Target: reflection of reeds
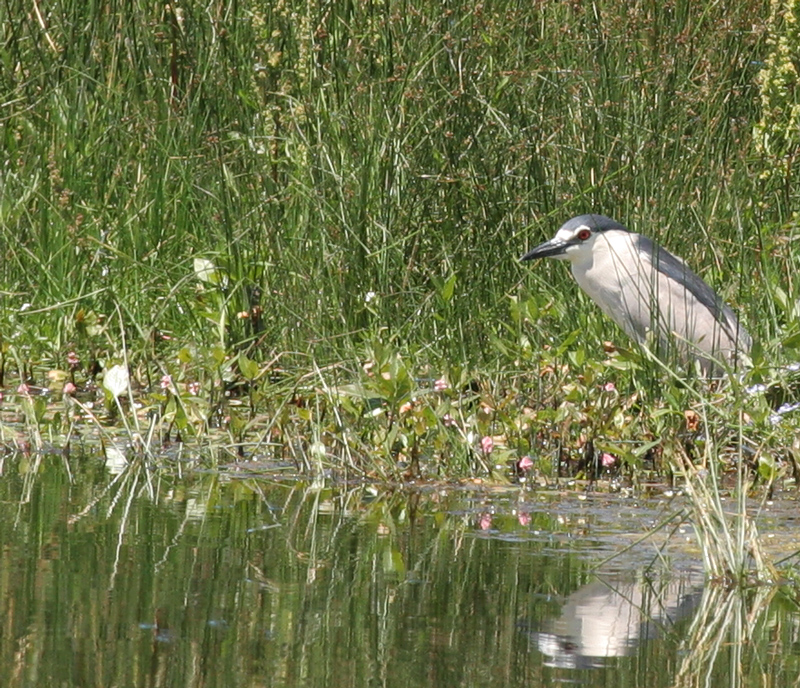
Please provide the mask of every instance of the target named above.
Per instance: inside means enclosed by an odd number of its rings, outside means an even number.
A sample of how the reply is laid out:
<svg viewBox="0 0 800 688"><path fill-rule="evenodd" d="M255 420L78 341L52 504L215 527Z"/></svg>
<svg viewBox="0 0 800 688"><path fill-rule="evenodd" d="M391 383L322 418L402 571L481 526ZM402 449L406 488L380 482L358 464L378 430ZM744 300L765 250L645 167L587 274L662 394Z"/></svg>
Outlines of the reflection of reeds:
<svg viewBox="0 0 800 688"><path fill-rule="evenodd" d="M736 460L737 472L735 510L727 509L720 490L718 471L719 464L712 439L707 437L707 455L704 467L698 468L686 456L682 456L677 470L685 478L684 491L688 499L688 508L693 527L702 553L705 571L712 580L722 583L727 587L743 586L757 582L771 582L777 579L775 568L765 555L758 534L758 530L754 518L747 510L747 493L750 486L746 464L740 451Z"/></svg>
<svg viewBox="0 0 800 688"><path fill-rule="evenodd" d="M750 640L757 636L756 628L777 589L773 586L762 586L746 591L714 585L706 586L696 614L683 644L685 651L674 685L682 687L706 686L710 684L716 662L722 650L729 647L732 654L727 664L731 672L729 685L739 685L742 678L743 652L751 649Z"/></svg>

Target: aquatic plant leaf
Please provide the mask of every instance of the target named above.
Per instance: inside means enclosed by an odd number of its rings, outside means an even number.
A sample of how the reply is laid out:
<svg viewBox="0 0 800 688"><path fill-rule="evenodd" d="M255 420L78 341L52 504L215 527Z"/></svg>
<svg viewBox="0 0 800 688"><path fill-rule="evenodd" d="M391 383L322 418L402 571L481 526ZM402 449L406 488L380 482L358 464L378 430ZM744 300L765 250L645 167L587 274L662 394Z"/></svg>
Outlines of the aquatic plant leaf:
<svg viewBox="0 0 800 688"><path fill-rule="evenodd" d="M115 398L127 392L129 386L130 380L128 371L126 366L121 365L115 365L106 372L103 379L103 385Z"/></svg>

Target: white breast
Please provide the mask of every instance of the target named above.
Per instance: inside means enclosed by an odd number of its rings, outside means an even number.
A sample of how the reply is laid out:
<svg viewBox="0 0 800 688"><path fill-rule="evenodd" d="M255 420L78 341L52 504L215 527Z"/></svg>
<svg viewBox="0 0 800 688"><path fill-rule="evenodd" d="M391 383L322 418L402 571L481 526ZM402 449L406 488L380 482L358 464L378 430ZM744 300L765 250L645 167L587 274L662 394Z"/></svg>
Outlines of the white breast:
<svg viewBox="0 0 800 688"><path fill-rule="evenodd" d="M615 321L631 338L640 343L654 342L662 355L671 350L708 363L709 358L734 356L737 344L727 335L707 307L700 303L695 295L675 280L671 280L651 263L648 256L640 251L638 245L639 234L610 230L593 235L590 240L570 251L568 257L572 264L572 272L579 285L611 319Z"/></svg>

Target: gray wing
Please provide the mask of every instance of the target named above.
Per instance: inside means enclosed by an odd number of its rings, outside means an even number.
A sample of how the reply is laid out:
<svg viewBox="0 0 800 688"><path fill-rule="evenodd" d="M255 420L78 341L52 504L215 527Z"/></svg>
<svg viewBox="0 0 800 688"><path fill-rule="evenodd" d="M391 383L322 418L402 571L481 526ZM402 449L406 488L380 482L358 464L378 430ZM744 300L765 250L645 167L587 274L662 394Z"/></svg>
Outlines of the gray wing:
<svg viewBox="0 0 800 688"><path fill-rule="evenodd" d="M667 250L646 237L639 235L638 240L638 247L641 254L647 256L652 256L652 262L655 268L673 281L677 281L685 285L687 291L711 311L732 342L740 342L743 347L750 348L750 336L739 323L735 313L709 285L683 262Z"/></svg>

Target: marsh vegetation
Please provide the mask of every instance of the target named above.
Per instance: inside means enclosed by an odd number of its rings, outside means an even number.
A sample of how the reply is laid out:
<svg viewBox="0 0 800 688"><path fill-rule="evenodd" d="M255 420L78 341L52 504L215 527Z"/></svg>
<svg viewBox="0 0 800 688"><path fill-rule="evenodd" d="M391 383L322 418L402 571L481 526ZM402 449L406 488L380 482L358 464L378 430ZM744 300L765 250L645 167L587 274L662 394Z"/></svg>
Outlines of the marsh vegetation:
<svg viewBox="0 0 800 688"><path fill-rule="evenodd" d="M312 479L368 478L384 484L460 480L547 485L566 477L633 487L647 480L697 479L717 494L725 475L739 476L730 489L743 500L754 480L764 498L797 482L798 421L792 376L800 337L797 196L791 61L800 44L782 3L600 2L401 3L397 2L134 4L59 2L46 7L12 1L4 4L0 192L0 381L4 394L0 432L6 450L26 454L68 448L73 455L118 450L169 471L236 463ZM751 371L724 384L709 384L664 367L637 349L582 296L561 266L522 267L516 259L571 216L589 211L606 213L675 250L731 304L756 340ZM743 580L736 559L712 573Z"/></svg>

